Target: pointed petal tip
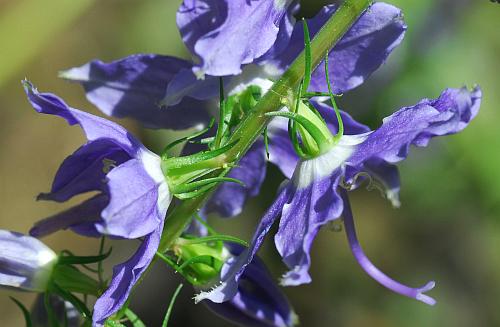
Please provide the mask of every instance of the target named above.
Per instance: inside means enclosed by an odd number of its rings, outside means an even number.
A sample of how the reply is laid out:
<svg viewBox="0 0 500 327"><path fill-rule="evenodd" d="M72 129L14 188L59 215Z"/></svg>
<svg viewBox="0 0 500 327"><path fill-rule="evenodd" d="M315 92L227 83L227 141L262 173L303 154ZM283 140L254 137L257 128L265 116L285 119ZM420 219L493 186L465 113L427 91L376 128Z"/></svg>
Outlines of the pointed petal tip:
<svg viewBox="0 0 500 327"><path fill-rule="evenodd" d="M52 200L51 193L41 193L36 196L36 201L48 201Z"/></svg>
<svg viewBox="0 0 500 327"><path fill-rule="evenodd" d="M25 90L26 93L32 93L36 92L36 89L32 83L25 77L21 82L22 85Z"/></svg>
<svg viewBox="0 0 500 327"><path fill-rule="evenodd" d="M29 231L29 235L33 237L38 238L40 237L40 232L37 226L33 226Z"/></svg>

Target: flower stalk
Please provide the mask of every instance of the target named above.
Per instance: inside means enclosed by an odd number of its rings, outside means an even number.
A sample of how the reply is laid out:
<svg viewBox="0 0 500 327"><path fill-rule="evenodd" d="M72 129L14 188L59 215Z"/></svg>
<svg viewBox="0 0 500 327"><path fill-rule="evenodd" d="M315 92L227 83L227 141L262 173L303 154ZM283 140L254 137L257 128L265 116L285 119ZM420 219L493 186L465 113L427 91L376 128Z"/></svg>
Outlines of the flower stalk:
<svg viewBox="0 0 500 327"><path fill-rule="evenodd" d="M306 55L303 51L280 78L248 114L231 136L229 143L237 143L224 154L226 162L230 164L238 161L258 138L271 119L266 113L278 110L287 102L287 98L292 98L295 91L304 77L306 62ZM328 52L343 36L372 2L371 0L346 0L320 30L311 42L311 65L314 69L321 63ZM190 222L193 216L208 198L211 192L207 192L199 196L183 202L172 211L166 220L158 252L164 252L168 250ZM230 169L225 169L221 175L227 174Z"/></svg>

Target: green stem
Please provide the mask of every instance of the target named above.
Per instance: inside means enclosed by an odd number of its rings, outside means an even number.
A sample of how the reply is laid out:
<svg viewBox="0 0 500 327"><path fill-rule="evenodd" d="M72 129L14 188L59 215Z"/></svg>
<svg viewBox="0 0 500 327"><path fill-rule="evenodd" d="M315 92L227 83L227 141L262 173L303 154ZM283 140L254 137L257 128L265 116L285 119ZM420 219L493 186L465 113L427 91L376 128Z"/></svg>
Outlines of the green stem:
<svg viewBox="0 0 500 327"><path fill-rule="evenodd" d="M237 162L257 139L272 118L265 115L266 113L279 110L287 102L294 98L294 92L303 78L306 64L306 57L304 50L296 59L282 76L262 98L243 120L230 138L229 143L236 142L234 146L224 154L226 163ZM321 63L328 52L341 38L370 4L372 0L346 0L315 36L311 43L311 62L313 69ZM163 253L171 247L200 208L213 192L208 192L200 196L183 202L175 208L167 218L165 224L159 248L159 252Z"/></svg>

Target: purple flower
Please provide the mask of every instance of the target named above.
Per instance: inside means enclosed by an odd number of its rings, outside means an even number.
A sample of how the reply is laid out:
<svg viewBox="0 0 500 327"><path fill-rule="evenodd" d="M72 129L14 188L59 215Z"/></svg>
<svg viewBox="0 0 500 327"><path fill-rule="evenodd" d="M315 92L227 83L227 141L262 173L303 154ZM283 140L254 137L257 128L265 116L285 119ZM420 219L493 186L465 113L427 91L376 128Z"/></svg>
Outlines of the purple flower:
<svg viewBox="0 0 500 327"><path fill-rule="evenodd" d="M74 306L69 302L64 300L57 295L51 294L50 297L50 304L54 311L58 322L62 325L70 327L81 327L80 314ZM30 312L33 326L38 327L50 327L49 319L44 300L45 294L39 294L36 298ZM65 321L68 322L64 325Z"/></svg>
<svg viewBox="0 0 500 327"><path fill-rule="evenodd" d="M332 50L329 57L331 62L330 73L335 93L344 93L362 84L367 77L379 67L403 39L406 26L403 21L401 11L396 7L383 3L375 3L366 13L361 16L351 29ZM247 199L258 194L261 184L265 177L264 146L262 142L254 145L244 158L240 161L238 168L232 170L230 177L242 179L246 186L227 184L222 184L207 205L207 212L217 212L223 217L231 217L240 213ZM251 85L258 85L265 93L272 85L264 78L259 78L255 76L272 76L283 72L304 47L302 24L296 24L292 34L282 40L287 46L286 51L276 51L268 53L263 60L259 62L260 67L245 70L242 76L232 80L230 86L230 93L236 93ZM277 164L285 175L290 179L298 159L288 139L287 125L285 121L274 119L268 127L268 131L270 139L270 161ZM312 19L308 23L311 33L315 34L338 7L331 5L325 7ZM312 77L310 91L326 91L323 65L319 65ZM390 165L384 164L383 170L391 170ZM359 124L351 120L353 128ZM397 170L394 178L398 181ZM293 19L286 21L295 23ZM374 170L380 165L375 165Z"/></svg>
<svg viewBox="0 0 500 327"><path fill-rule="evenodd" d="M200 125L208 121L208 109L214 105L211 100L219 94L219 76L224 77L228 92L232 93L244 84L248 85L259 79L277 78L291 63L304 47L301 22L297 24L293 16L299 9L298 1L286 0L265 1L261 0L185 0L177 12L177 22L181 35L187 47L198 60L199 64L171 57L155 55L135 55L110 63L95 61L62 73L62 77L79 82L84 86L88 100L106 114L117 117L130 117L138 120L147 127L181 129ZM406 28L399 9L383 3L376 3L360 17L353 27L332 50L330 55L335 92L345 92L359 85L384 62L387 57L402 40ZM337 6L327 6L315 17L309 21L312 33L316 33L320 26L333 15ZM311 89L324 91L323 74L320 67L314 74Z"/></svg>
<svg viewBox="0 0 500 327"><path fill-rule="evenodd" d="M43 292L47 289L52 273L57 262L57 254L39 240L35 238L18 233L4 230L0 230L0 286L17 288L25 290Z"/></svg>
<svg viewBox="0 0 500 327"><path fill-rule="evenodd" d="M159 245L163 226L163 220L153 232L145 236L144 239L134 255L124 263L117 265L113 268L113 275L107 290L98 298L94 306L93 319L93 326L103 326L106 319L115 313L125 304L132 289L151 262L155 255Z"/></svg>
<svg viewBox="0 0 500 327"><path fill-rule="evenodd" d="M209 119L208 104L191 97L173 105L167 109L161 108L160 103L164 97L168 82L186 70L190 71L192 64L184 60L168 56L152 55L134 55L110 63L94 60L80 67L70 69L59 74L63 78L81 83L86 92L87 99L101 110L105 114L119 118L130 117L139 121L149 128L186 129L194 126L206 124ZM207 88L206 82L203 86L204 90L212 93L218 91L218 82Z"/></svg>
<svg viewBox="0 0 500 327"><path fill-rule="evenodd" d="M100 191L101 193L73 208L37 223L31 231L31 235L42 236L63 228L70 228L82 234L95 236L104 235L130 239L145 237L136 252L128 261L114 267L113 274L108 290L101 295L95 304L93 317L94 325L99 326L103 324L106 318L118 311L125 302L132 288L153 258L158 247L164 220L172 196L160 166L161 160L158 156L148 150L122 127L112 122L67 106L61 99L51 94L39 92L26 80L24 84L29 100L37 112L61 116L71 125L79 124L89 141L64 161L57 173L50 193L39 195L40 199L62 202L69 199L75 195L92 191Z"/></svg>
<svg viewBox="0 0 500 327"><path fill-rule="evenodd" d="M298 320L287 299L275 283L264 264L258 257L254 257L241 277L238 284L238 290L234 297L227 302L219 303L215 303L211 301L202 301L209 309L224 318L236 324L244 326L281 327L289 327L297 324ZM232 256L237 256L243 251L242 247L232 245L228 248Z"/></svg>
<svg viewBox="0 0 500 327"><path fill-rule="evenodd" d="M377 130L370 132L344 115L346 132L335 145L315 158L299 160L291 179L283 184L275 201L261 220L253 239L251 246L236 259L229 263L225 273L221 277L221 285L209 293L199 294L199 300L207 298L215 302L222 302L231 298L235 293L238 281L260 246L265 236L276 218L281 217L278 232L275 237L275 244L285 263L290 269L281 280L284 285L297 285L309 282L310 250L313 241L318 231L323 225L344 215L348 238L355 257L363 268L369 272L371 276L383 285L401 294L411 297L432 305L434 300L422 294L433 286L432 282L422 288L412 289L393 281L379 271L366 259L357 242L350 212L340 194L342 183L344 188L355 187L359 184L358 177L363 173L376 172L373 177L383 180L392 199L397 199L398 179L393 164L406 158L410 145L422 147L427 145L432 137L457 133L465 128L478 112L482 93L478 87L471 91L463 89L447 89L435 100L426 99L413 106L403 108L383 120L382 126ZM333 134L337 131L332 108L329 115L324 115Z"/></svg>
<svg viewBox="0 0 500 327"><path fill-rule="evenodd" d="M377 69L382 65L390 54L403 40L406 29L401 10L391 5L381 2L377 2L372 5L358 20L329 53L329 60L331 64L329 73L333 88L333 92L337 94L344 93L355 88L360 85ZM301 24L296 24L286 51L265 63L278 72L283 72L299 54L304 49L304 38ZM315 35L337 9L337 5L327 5L313 18L307 21L311 35ZM309 91L328 92L325 77L324 65L320 64L313 74Z"/></svg>
<svg viewBox="0 0 500 327"><path fill-rule="evenodd" d="M122 127L110 121L70 107L55 95L39 92L28 82L24 82L29 101L37 112L59 116L67 120L70 125L79 124L89 141L64 160L57 173L50 192L39 195L39 199L61 202L66 201L76 195L93 191L100 191L100 194L71 209L36 224L30 233L35 236L42 236L59 229L71 227L85 234L106 235L131 239L144 236L154 231L163 220L172 197L160 166L161 161L160 157L148 150Z"/></svg>
<svg viewBox="0 0 500 327"><path fill-rule="evenodd" d="M276 43L281 27L290 19L288 11L291 6L292 0L265 1L261 0L254 1L238 0L184 0L177 13L177 23L184 42L190 51L200 59L201 63L193 68L198 75L208 74L213 76L236 75L240 74L242 65L252 63L266 54Z"/></svg>

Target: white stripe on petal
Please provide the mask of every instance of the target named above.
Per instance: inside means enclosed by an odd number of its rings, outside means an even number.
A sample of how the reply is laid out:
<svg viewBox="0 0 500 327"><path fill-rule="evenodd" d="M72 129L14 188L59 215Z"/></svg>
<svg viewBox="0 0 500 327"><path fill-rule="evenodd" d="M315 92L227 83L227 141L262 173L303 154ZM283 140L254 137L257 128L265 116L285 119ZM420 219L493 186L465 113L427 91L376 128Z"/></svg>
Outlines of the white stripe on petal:
<svg viewBox="0 0 500 327"><path fill-rule="evenodd" d="M333 173L337 169L343 166L344 164L354 152L357 146L366 140L366 139L371 132L357 135L345 135L341 137L338 143L329 151L315 158L299 161L295 169L292 180L297 189L302 189L308 187L314 182L319 181Z"/></svg>
<svg viewBox="0 0 500 327"><path fill-rule="evenodd" d="M157 155L146 149L141 149L139 156L139 158L141 161L147 174L153 179L158 186L158 194L157 205L159 213L166 213L172 199L172 194L161 169L161 158Z"/></svg>

